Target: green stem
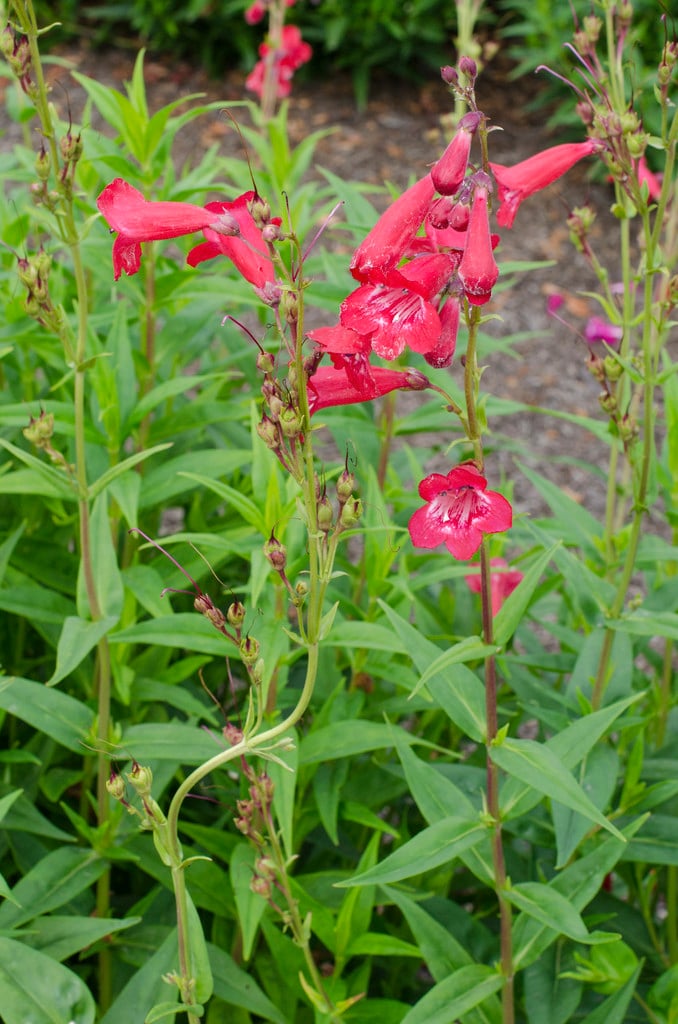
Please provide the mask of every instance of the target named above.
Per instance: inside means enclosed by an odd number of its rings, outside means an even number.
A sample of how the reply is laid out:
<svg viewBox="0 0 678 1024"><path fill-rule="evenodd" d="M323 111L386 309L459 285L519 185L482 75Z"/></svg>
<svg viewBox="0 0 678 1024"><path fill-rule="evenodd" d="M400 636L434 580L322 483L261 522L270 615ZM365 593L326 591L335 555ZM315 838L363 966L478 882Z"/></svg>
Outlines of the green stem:
<svg viewBox="0 0 678 1024"><path fill-rule="evenodd" d="M487 731L486 740L487 756L486 763L487 811L492 823L491 846L496 894L499 906L500 926L500 964L505 983L502 992L502 1024L514 1024L515 1017L514 1000L514 977L512 939L512 915L511 904L506 898L507 878L503 846L500 808L499 803L499 769L490 757L490 751L498 731L496 658L490 654L485 660L485 692ZM491 567L487 539L484 535L480 550L481 566L481 589L483 632L484 642L490 646L493 642L493 621L491 597Z"/></svg>
<svg viewBox="0 0 678 1024"><path fill-rule="evenodd" d="M678 964L678 867L673 865L667 867L667 887L666 891L667 911L666 925L667 947L671 966Z"/></svg>

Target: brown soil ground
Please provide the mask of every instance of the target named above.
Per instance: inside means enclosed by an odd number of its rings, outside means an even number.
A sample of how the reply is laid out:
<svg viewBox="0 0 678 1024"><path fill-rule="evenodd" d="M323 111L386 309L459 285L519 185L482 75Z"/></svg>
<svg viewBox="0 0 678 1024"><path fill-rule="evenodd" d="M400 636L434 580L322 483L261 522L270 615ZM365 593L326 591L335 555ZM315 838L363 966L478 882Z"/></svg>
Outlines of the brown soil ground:
<svg viewBox="0 0 678 1024"><path fill-rule="evenodd" d="M546 315L548 293L558 290L567 300L561 312L579 331L596 308L581 292L595 289L595 281L584 259L570 246L565 220L570 209L587 201L599 212L592 242L614 281L616 270L615 235L609 209L611 194L605 185L591 185L584 166L575 167L566 177L522 205L513 230L502 232L499 262L555 260L556 265L521 276L518 285L495 296L490 309L503 318L491 328L498 338L529 331L530 337L514 346L514 353L493 353L483 380L487 390L500 397L577 414L598 416L597 385L586 369L587 344ZM288 117L293 142L299 141L310 131L327 127L336 129L318 145L316 162L345 178L380 185L387 180L403 188L412 176L420 176L445 146L440 117L450 110L450 98L440 79L420 87L402 83L375 83L367 109L357 110L349 78L332 79L294 87ZM504 437L487 468L495 485L500 471L513 476L511 447L578 500L600 511L604 498L604 482L591 476L577 461L605 464L603 446L578 426L534 412L523 412L494 421L495 433ZM479 82L478 97L485 112L500 129L491 135L491 160L510 165L560 140L548 134L544 109L534 113L527 109L540 86L536 78L512 83L505 67L498 62L487 69ZM151 108L156 109L182 95L203 91L208 99L230 103L245 96L244 75L233 72L217 83L188 65L146 59L145 71ZM180 162L218 140L223 152L241 155L241 143L226 118L217 111L185 127L178 137ZM134 54L116 52L94 53L84 48L61 53L81 72L122 90L132 73ZM61 62L50 69L50 79L61 82L52 95L65 114L66 97L76 118L82 102L82 91ZM515 504L524 511L538 513L544 507L527 482L516 476ZM2 145L11 140L13 126L4 125L0 109L0 128L9 128Z"/></svg>

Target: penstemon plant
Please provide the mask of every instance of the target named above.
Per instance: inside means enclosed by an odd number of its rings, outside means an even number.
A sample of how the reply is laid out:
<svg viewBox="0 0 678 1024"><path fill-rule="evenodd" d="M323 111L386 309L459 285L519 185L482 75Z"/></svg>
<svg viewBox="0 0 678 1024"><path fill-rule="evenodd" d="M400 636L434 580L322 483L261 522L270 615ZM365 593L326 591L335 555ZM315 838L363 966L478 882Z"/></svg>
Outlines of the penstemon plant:
<svg viewBox="0 0 678 1024"><path fill-rule="evenodd" d="M648 136L633 109L623 59L633 10L604 2L573 39L582 77L573 83L587 136L508 167L491 160L492 124L476 98L477 65L470 56L441 71L458 112L453 137L429 169L378 217L359 187L325 172L326 186L303 180L317 136L294 150L287 144L285 110L242 132L253 152L251 165L211 153L176 176L171 141L205 106L148 113L141 55L125 96L81 75L78 80L117 138L91 137L82 127L60 122L48 100L31 4L13 0L2 48L43 144L34 158L22 145L7 162L2 228L7 327L2 333L0 606L10 613L3 632L2 724L0 1006L6 1023L175 1020L430 1024L675 1021L678 1002L678 867L676 721L678 391L670 346L676 295L675 81L678 46L665 35L655 89L662 135ZM481 385L493 343L484 330L501 275L500 236L524 216L521 205L584 159L602 161L612 181L621 260L620 285L596 255L592 210L582 204L567 219L574 246L591 268L599 314L586 326L599 409L578 422L609 446L603 521L532 469L498 480L487 422L498 405ZM553 514L533 521L519 513L525 480L538 490ZM431 429L446 442L444 466L407 438ZM646 148L664 161L661 173L648 170ZM351 228L337 224L340 198ZM27 181L35 209L21 205Z"/></svg>

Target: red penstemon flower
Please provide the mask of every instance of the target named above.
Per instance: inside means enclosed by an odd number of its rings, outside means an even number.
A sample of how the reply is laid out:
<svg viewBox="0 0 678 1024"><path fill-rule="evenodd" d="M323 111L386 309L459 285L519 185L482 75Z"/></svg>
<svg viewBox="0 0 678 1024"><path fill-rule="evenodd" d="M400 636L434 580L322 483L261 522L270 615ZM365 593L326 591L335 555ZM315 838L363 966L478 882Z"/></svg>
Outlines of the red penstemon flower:
<svg viewBox="0 0 678 1024"><path fill-rule="evenodd" d="M225 226L218 230L208 228L204 230L206 241L194 247L188 254L187 261L191 267L222 254L230 258L243 277L257 288L264 289L267 283L275 281L275 271L263 238L261 229L257 226L249 210L249 205L255 198L255 193L250 191L229 202L208 203L206 209L213 211L214 219L218 222L220 214ZM270 223L280 226L281 220L275 217ZM230 224L230 234L225 234L226 224Z"/></svg>
<svg viewBox="0 0 678 1024"><path fill-rule="evenodd" d="M491 563L490 586L492 615L496 616L504 601L516 588L523 579L523 573L518 570L511 570L504 558L492 558ZM468 575L464 577L469 589L474 593L480 594L482 587L481 575L477 574Z"/></svg>
<svg viewBox="0 0 678 1024"><path fill-rule="evenodd" d="M276 94L278 98L285 98L291 93L291 81L296 70L302 65L310 60L312 56L312 47L302 39L299 27L292 25L285 25L282 30L280 45L274 52L274 65L276 76ZM252 71L246 80L246 87L261 97L265 74L267 56L271 50L270 43L264 42L259 47L258 51L261 59L255 65Z"/></svg>
<svg viewBox="0 0 678 1024"><path fill-rule="evenodd" d="M497 280L499 271L493 255L493 239L489 227L488 202L488 188L479 184L474 189L469 222L466 234L466 244L463 255L458 267L458 274L469 302L474 305L481 305L490 300L492 289Z"/></svg>
<svg viewBox="0 0 678 1024"><path fill-rule="evenodd" d="M114 277L117 281L123 270L128 276L137 273L140 267L142 242L173 238L199 231L218 221L218 214L208 208L182 202L164 201L147 201L139 190L121 178L117 178L104 188L97 200L97 206L113 231L117 231L118 235L113 245L113 257Z"/></svg>
<svg viewBox="0 0 678 1024"><path fill-rule="evenodd" d="M512 509L510 503L499 493L486 490L487 481L473 463L464 463L444 475L435 473L425 478L419 485L419 494L428 504L416 511L409 521L409 530L412 542L416 547L433 548L444 543L451 554L461 560L469 559L479 549L483 535L507 531L512 526Z"/></svg>
<svg viewBox="0 0 678 1024"><path fill-rule="evenodd" d="M512 227L518 208L522 201L535 192L549 185L563 175L582 158L592 154L601 148L601 143L593 139L588 139L583 142L558 145L545 150L511 167L493 163L489 164L497 183L500 206L497 212L497 221L499 225L508 228Z"/></svg>
<svg viewBox="0 0 678 1024"><path fill-rule="evenodd" d="M452 196L457 192L463 181L466 173L472 140L482 116L479 112L469 112L460 119L455 135L440 158L432 168L430 173L434 185L437 192L444 196Z"/></svg>
<svg viewBox="0 0 678 1024"><path fill-rule="evenodd" d="M388 207L354 253L350 266L353 277L362 282L385 283L389 271L397 266L424 220L435 191L431 176L428 174L408 189Z"/></svg>
<svg viewBox="0 0 678 1024"><path fill-rule="evenodd" d="M411 368L400 371L370 365L367 359L361 355L343 355L332 354L333 366L322 366L309 378L309 408L311 414L325 408L370 401L396 390L424 390L430 383L423 373Z"/></svg>
<svg viewBox="0 0 678 1024"><path fill-rule="evenodd" d="M369 338L369 345L377 355L390 360L397 358L407 346L414 351L424 354L434 348L440 338L442 326L439 314L432 300L444 288L454 269L454 259L445 253L421 256L400 268L385 273L383 284L364 284L341 302L341 325Z"/></svg>

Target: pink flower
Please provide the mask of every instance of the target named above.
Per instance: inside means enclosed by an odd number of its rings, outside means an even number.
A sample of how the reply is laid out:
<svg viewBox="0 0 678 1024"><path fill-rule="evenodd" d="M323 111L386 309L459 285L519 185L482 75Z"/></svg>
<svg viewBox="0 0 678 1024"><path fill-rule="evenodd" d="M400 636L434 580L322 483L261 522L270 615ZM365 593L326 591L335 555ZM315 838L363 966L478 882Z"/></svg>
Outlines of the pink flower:
<svg viewBox="0 0 678 1024"><path fill-rule="evenodd" d="M456 341L461 313L459 300L455 297L449 297L439 311L439 315L441 326L441 333L435 345L424 354L424 358L428 364L435 368L441 368L449 366L452 362L456 347Z"/></svg>
<svg viewBox="0 0 678 1024"><path fill-rule="evenodd" d="M276 94L280 99L289 95L291 90L291 81L296 70L303 64L309 61L312 56L312 50L309 44L303 41L299 28L293 25L285 25L282 30L280 47L275 50L273 60L276 77ZM246 80L246 87L261 97L267 63L266 59L272 48L269 43L265 42L260 45L258 50L261 60L256 63L252 71Z"/></svg>
<svg viewBox="0 0 678 1024"><path fill-rule="evenodd" d="M262 0L256 0L244 11L244 19L248 25L253 25L262 21L265 15L266 7Z"/></svg>
<svg viewBox="0 0 678 1024"><path fill-rule="evenodd" d="M155 202L146 200L140 191L121 178L117 178L102 190L97 200L97 206L113 231L117 231L118 235L113 244L113 257L114 277L117 281L122 271L131 276L139 271L140 266L142 242L174 238L202 230L218 220L218 216L209 206L203 207L183 202L161 201Z"/></svg>
<svg viewBox="0 0 678 1024"><path fill-rule="evenodd" d="M370 346L377 355L391 360L400 355L406 346L419 353L429 352L438 344L442 330L441 318L431 300L446 286L454 268L452 258L445 253L421 256L399 269L394 269L384 276L385 284L364 284L342 301L340 318L342 327L355 331L358 336L368 336Z"/></svg>
<svg viewBox="0 0 678 1024"><path fill-rule="evenodd" d="M559 178L581 159L599 150L600 144L597 140L589 139L580 143L568 143L549 148L511 167L493 163L489 165L496 179L501 206L497 213L497 221L500 226L511 228L518 209L522 201L535 192L547 186Z"/></svg>
<svg viewBox="0 0 678 1024"><path fill-rule="evenodd" d="M614 349L618 348L623 336L623 328L618 325L614 325L597 316L592 316L588 320L584 329L584 337L589 344L594 344L598 342L603 342Z"/></svg>
<svg viewBox="0 0 678 1024"><path fill-rule="evenodd" d="M647 164L645 157L643 156L638 159L637 166L637 171L638 181L641 186L645 183L647 185L649 198L653 200L659 199L662 187L660 178L651 171Z"/></svg>
<svg viewBox="0 0 678 1024"><path fill-rule="evenodd" d="M493 255L493 242L489 227L488 204L488 189L480 184L474 190L470 217L466 235L466 244L462 258L458 268L458 273L469 303L480 306L490 300L492 289L497 280L499 271Z"/></svg>
<svg viewBox="0 0 678 1024"><path fill-rule="evenodd" d="M473 463L465 463L451 470L446 476L435 473L424 479L419 486L419 496L428 503L415 512L408 523L412 542L416 547L433 548L444 543L453 557L463 560L471 558L480 546L483 535L506 531L512 526L512 509L510 503L499 493L486 490L486 479Z"/></svg>
<svg viewBox="0 0 678 1024"><path fill-rule="evenodd" d="M434 195L434 186L429 173L407 190L387 208L355 252L350 267L353 277L362 282L383 283L389 270L397 266L425 218Z"/></svg>
<svg viewBox="0 0 678 1024"><path fill-rule="evenodd" d="M506 561L502 558L492 558L491 563L492 570L490 578L491 601L492 615L496 616L504 601L516 588L523 579L523 574L518 570L510 570ZM480 594L482 586L480 573L465 576L465 580L470 590L474 593Z"/></svg>
<svg viewBox="0 0 678 1024"><path fill-rule="evenodd" d="M205 241L190 250L186 261L193 267L204 261L220 255L227 256L246 280L259 289L264 289L267 283L275 281L275 271L260 229L256 225L248 206L255 198L255 193L250 190L230 202L216 202L207 204L206 209L212 211L212 226L204 229ZM272 223L280 225L280 218L273 218Z"/></svg>
<svg viewBox="0 0 678 1024"><path fill-rule="evenodd" d="M456 133L443 154L431 170L431 177L437 192L445 196L452 196L457 192L465 177L473 136L481 119L480 112L469 112L460 119Z"/></svg>
<svg viewBox="0 0 678 1024"><path fill-rule="evenodd" d="M333 355L334 366L324 366L319 368L309 381L309 406L311 414L325 408L373 400L398 389L407 390L422 390L429 386L429 381L422 373L413 369L397 371L386 368L371 366L363 355Z"/></svg>

